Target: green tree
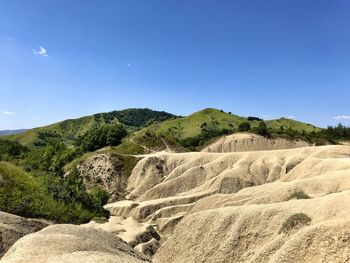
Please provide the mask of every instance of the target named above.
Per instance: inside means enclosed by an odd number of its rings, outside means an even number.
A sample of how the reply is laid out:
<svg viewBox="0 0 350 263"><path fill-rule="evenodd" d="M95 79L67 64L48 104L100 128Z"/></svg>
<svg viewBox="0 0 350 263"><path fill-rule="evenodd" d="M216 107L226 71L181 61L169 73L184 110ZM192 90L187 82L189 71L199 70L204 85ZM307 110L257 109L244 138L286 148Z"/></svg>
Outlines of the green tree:
<svg viewBox="0 0 350 263"><path fill-rule="evenodd" d="M258 126L257 131L258 134L263 136L265 137L269 137L270 135L270 133L267 127L265 122L263 121L261 121Z"/></svg>
<svg viewBox="0 0 350 263"><path fill-rule="evenodd" d="M93 151L102 148L106 146L115 146L120 144L123 137L127 136L127 132L123 124L103 124L105 125L96 126L86 132L86 133L79 137L77 144L82 147L83 151Z"/></svg>
<svg viewBox="0 0 350 263"><path fill-rule="evenodd" d="M248 131L252 128L251 127L249 122L243 122L239 124L238 127L238 131Z"/></svg>

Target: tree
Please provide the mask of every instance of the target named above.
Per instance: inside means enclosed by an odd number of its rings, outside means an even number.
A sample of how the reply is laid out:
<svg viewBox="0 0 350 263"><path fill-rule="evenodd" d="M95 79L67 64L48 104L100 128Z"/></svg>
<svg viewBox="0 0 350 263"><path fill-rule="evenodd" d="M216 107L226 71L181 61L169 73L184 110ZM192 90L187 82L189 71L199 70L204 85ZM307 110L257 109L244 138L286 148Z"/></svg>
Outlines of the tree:
<svg viewBox="0 0 350 263"><path fill-rule="evenodd" d="M86 132L86 133L79 137L77 144L82 147L84 151L93 151L102 148L106 146L115 146L120 144L123 137L127 136L127 132L123 124L106 124L94 127Z"/></svg>
<svg viewBox="0 0 350 263"><path fill-rule="evenodd" d="M260 136L261 135L265 137L269 137L270 136L270 132L269 132L265 122L263 121L262 120L259 124L258 129L257 127L257 132Z"/></svg>
<svg viewBox="0 0 350 263"><path fill-rule="evenodd" d="M249 122L243 122L239 124L238 127L238 131L248 131L252 128L251 127Z"/></svg>

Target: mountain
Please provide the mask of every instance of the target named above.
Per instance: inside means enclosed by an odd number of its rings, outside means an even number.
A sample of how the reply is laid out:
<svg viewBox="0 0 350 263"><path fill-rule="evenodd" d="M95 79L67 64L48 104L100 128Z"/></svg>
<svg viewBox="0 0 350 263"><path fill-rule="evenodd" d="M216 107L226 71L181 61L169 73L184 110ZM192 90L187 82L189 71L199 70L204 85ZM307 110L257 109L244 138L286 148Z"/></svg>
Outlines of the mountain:
<svg viewBox="0 0 350 263"><path fill-rule="evenodd" d="M26 146L33 146L38 139L40 134L49 133L60 137L64 141L71 144L77 139L78 135L82 134L93 127L106 123L118 122L124 124L130 132L143 128L152 123L161 122L170 119L176 118L178 116L162 111L156 111L148 109L137 109L134 108L104 113L100 113L75 119L70 119L42 127L31 129L19 134L15 134L4 136L4 139L17 141Z"/></svg>
<svg viewBox="0 0 350 263"><path fill-rule="evenodd" d="M0 136L6 135L17 134L22 133L28 130L29 129L20 129L16 130L0 130Z"/></svg>

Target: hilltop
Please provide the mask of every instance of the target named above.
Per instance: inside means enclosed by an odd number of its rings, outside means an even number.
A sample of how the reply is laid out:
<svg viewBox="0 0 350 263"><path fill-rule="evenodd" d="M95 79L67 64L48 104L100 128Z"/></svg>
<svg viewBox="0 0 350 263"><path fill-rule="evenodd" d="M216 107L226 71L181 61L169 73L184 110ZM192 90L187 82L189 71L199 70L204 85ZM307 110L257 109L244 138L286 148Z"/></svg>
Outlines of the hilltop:
<svg viewBox="0 0 350 263"><path fill-rule="evenodd" d="M156 151L170 149L174 151L199 150L216 138L225 135L231 134L240 130L241 123L248 123L250 128L242 131L249 131L257 134L259 125L263 120L256 117L243 117L212 108L208 108L194 113L188 116L169 120L149 126L134 133L124 140L122 144L116 148L121 152L132 154ZM270 130L272 136L279 137L284 137L288 139L298 138L306 140L305 135L321 131L322 129L313 125L286 118L265 121L268 130Z"/></svg>
<svg viewBox="0 0 350 263"><path fill-rule="evenodd" d="M75 119L70 119L49 125L28 130L18 134L14 134L1 137L4 139L16 141L22 144L22 145L32 147L40 140L40 135L58 136L63 141L69 144L74 143L77 139L77 137L95 126L112 123L120 123L126 126L127 130L130 132L143 128L151 123L160 122L169 119L175 118L178 116L162 111L156 111L148 109L136 109L132 108L123 110L104 113L100 113Z"/></svg>

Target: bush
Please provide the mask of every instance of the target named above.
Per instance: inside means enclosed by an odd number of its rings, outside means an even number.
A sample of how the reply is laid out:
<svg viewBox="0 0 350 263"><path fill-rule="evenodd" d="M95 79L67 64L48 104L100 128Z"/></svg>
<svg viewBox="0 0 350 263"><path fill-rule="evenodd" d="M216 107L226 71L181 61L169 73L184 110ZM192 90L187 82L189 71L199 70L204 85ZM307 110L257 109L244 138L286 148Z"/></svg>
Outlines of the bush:
<svg viewBox="0 0 350 263"><path fill-rule="evenodd" d="M239 124L238 127L238 131L250 131L251 127L249 122L243 122Z"/></svg>
<svg viewBox="0 0 350 263"><path fill-rule="evenodd" d="M103 125L94 127L81 136L79 136L77 144L82 147L83 151L94 151L98 149L102 148L106 146L116 146L120 144L122 139L128 134L123 124L105 124Z"/></svg>
<svg viewBox="0 0 350 263"><path fill-rule="evenodd" d="M106 191L103 189L99 187L92 189L89 193L93 201L93 204L97 209L103 207L107 202L110 196L110 194Z"/></svg>
<svg viewBox="0 0 350 263"><path fill-rule="evenodd" d="M265 137L269 137L270 135L270 133L267 127L265 122L263 121L262 120L259 124L258 128L257 129L257 134L258 134Z"/></svg>
<svg viewBox="0 0 350 263"><path fill-rule="evenodd" d="M17 142L10 141L6 140L0 139L0 160L7 160L20 157L21 155L27 151L27 148L26 148Z"/></svg>
<svg viewBox="0 0 350 263"><path fill-rule="evenodd" d="M297 192L295 192L290 195L287 200L287 201L293 199L310 199L310 195L309 197L308 195L301 191Z"/></svg>
<svg viewBox="0 0 350 263"><path fill-rule="evenodd" d="M292 215L284 222L279 231L279 233L286 233L290 230L299 228L303 226L308 225L311 223L311 218L305 214L301 213L297 213L297 214Z"/></svg>
<svg viewBox="0 0 350 263"><path fill-rule="evenodd" d="M263 121L263 119L256 117L249 116L247 119L249 120L247 121Z"/></svg>
<svg viewBox="0 0 350 263"><path fill-rule="evenodd" d="M0 210L26 217L50 219L60 223L84 223L89 221L92 217L99 216L105 216L105 212L102 207L88 206L89 202L92 198L82 190L79 180L76 183L75 178L68 182L65 179L55 176L27 173L14 165L4 162L0 162L0 172L3 181L0 190Z"/></svg>
<svg viewBox="0 0 350 263"><path fill-rule="evenodd" d="M216 121L212 121L212 122L208 124L205 122L201 124L201 132L199 135L192 137L188 137L178 142L181 144L181 145L191 150L195 150L196 147L204 145L207 142L212 139L216 137L233 133L233 129L226 129L228 128L221 129L218 127L218 123Z"/></svg>

